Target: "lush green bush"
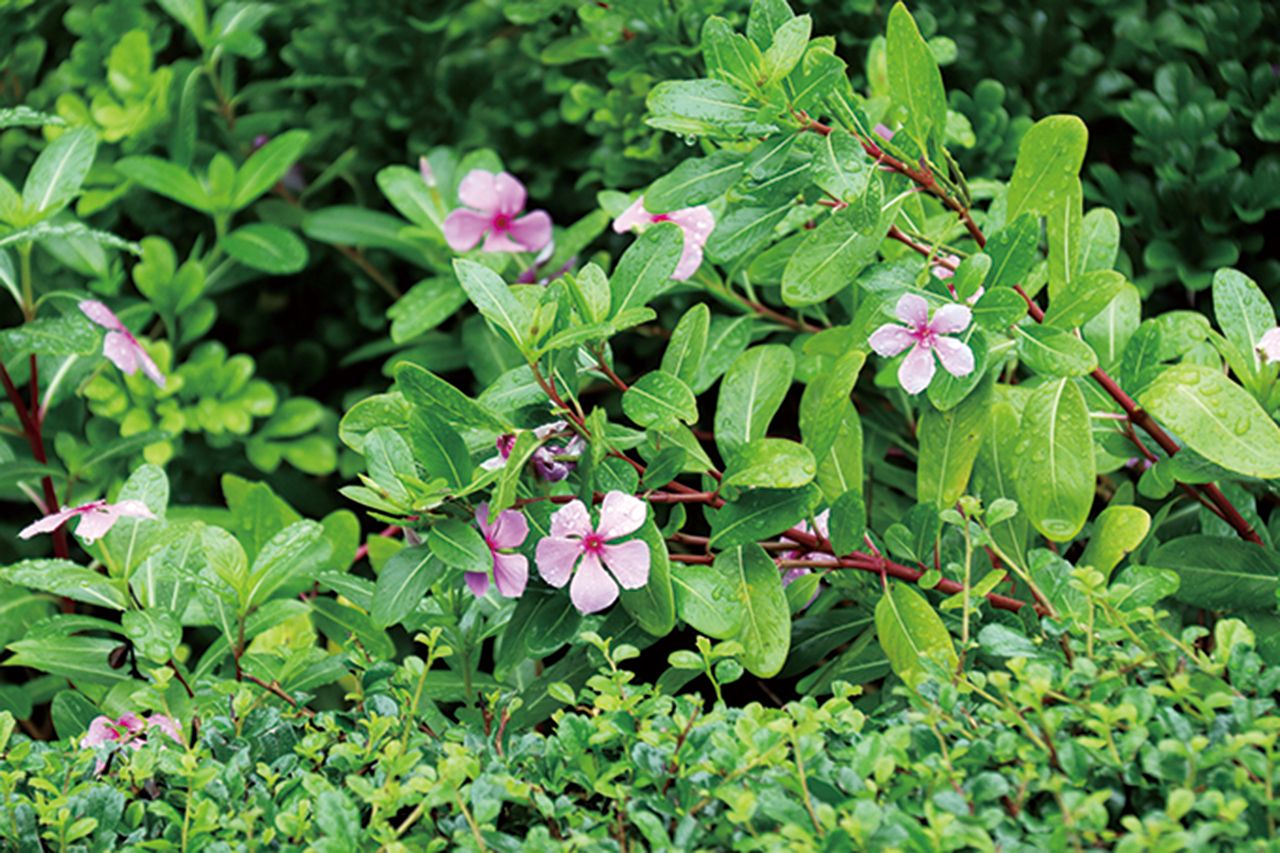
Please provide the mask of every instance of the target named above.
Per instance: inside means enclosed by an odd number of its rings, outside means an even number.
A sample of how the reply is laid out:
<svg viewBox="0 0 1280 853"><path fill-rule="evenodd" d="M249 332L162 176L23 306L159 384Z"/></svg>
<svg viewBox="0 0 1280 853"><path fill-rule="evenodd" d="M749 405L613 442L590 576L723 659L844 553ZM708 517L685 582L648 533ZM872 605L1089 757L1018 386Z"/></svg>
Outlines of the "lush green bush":
<svg viewBox="0 0 1280 853"><path fill-rule="evenodd" d="M902 6L731 0L713 4L458 1L425 16L415 3L65 2L0 6L0 201L0 282L7 294L0 337L0 497L17 509L0 522L2 833L17 848L496 846L899 848L1231 847L1273 844L1271 712L1277 641L1280 330L1270 297L1278 271L1261 235L1276 193L1274 11L1265 3L1145 4Z"/></svg>

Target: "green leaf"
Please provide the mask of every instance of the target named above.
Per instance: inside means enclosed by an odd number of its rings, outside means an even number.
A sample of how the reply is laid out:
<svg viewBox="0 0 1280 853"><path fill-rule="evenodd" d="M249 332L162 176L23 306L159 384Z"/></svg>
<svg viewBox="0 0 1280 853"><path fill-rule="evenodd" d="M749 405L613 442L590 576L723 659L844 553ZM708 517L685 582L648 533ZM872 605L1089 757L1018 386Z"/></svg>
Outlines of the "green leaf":
<svg viewBox="0 0 1280 853"><path fill-rule="evenodd" d="M724 548L760 541L789 529L805 518L819 497L819 491L812 486L791 490L756 490L748 492L713 513L709 512L711 528L710 548Z"/></svg>
<svg viewBox="0 0 1280 853"><path fill-rule="evenodd" d="M116 170L144 188L198 211L208 213L213 211L213 202L209 194L197 179L185 168L153 156L135 156L122 159L115 164Z"/></svg>
<svg viewBox="0 0 1280 853"><path fill-rule="evenodd" d="M1038 244L1040 236L1038 221L1031 215L1025 214L1015 218L990 237L983 251L992 259L992 267L987 278L989 288L1000 288L1011 287L1022 282L1035 265L1038 258Z"/></svg>
<svg viewBox="0 0 1280 853"><path fill-rule="evenodd" d="M324 535L324 528L314 521L305 520L292 523L277 533L264 545L255 558L248 577L246 595L242 602L242 611L247 611L267 600L275 592L286 585L313 574L331 553L331 547Z"/></svg>
<svg viewBox="0 0 1280 853"><path fill-rule="evenodd" d="M403 362L395 370L396 381L406 398L415 406L431 410L433 414L450 422L471 427L491 429L502 432L510 431L510 424L486 407L464 394L452 385L419 365Z"/></svg>
<svg viewBox="0 0 1280 853"><path fill-rule="evenodd" d="M675 327L662 358L661 371L677 378L687 385L695 381L707 344L710 328L711 314L707 303L698 303L685 312Z"/></svg>
<svg viewBox="0 0 1280 853"><path fill-rule="evenodd" d="M445 564L464 571L474 573L489 573L493 565L492 553L481 534L471 525L456 519L447 519L433 525L427 537L427 543L431 552Z"/></svg>
<svg viewBox="0 0 1280 853"><path fill-rule="evenodd" d="M750 488L766 488L789 489L798 488L812 482L816 472L816 464L812 452L803 445L787 439L775 438L759 438L749 442L738 449L725 471L723 485Z"/></svg>
<svg viewBox="0 0 1280 853"><path fill-rule="evenodd" d="M822 189L840 201L851 203L863 195L873 174L874 162L866 156L860 142L841 128L834 128L829 134L821 138L812 165L812 175L814 182Z"/></svg>
<svg viewBox="0 0 1280 853"><path fill-rule="evenodd" d="M1264 333L1277 325L1275 312L1270 302L1253 280L1239 271L1227 268L1218 270L1213 277L1212 292L1215 319L1226 337L1249 362L1255 372L1261 368L1262 362L1256 348Z"/></svg>
<svg viewBox="0 0 1280 853"><path fill-rule="evenodd" d="M1179 576L1182 584L1173 597L1177 600L1196 607L1211 610L1274 610L1277 591L1280 586L1280 557L1272 550L1233 538L1193 535L1173 539L1163 544L1141 563L1145 566L1170 570Z"/></svg>
<svg viewBox="0 0 1280 853"><path fill-rule="evenodd" d="M145 610L126 612L122 618L122 627L136 648L144 657L153 662L162 664L172 659L182 637L182 627L171 612L153 608Z"/></svg>
<svg viewBox="0 0 1280 853"><path fill-rule="evenodd" d="M395 646L385 632L375 626L368 615L354 608L342 604L331 598L321 596L311 599L312 615L318 629L338 645L345 645L348 635L358 640L367 654L379 659L390 658L395 654Z"/></svg>
<svg viewBox="0 0 1280 853"><path fill-rule="evenodd" d="M676 595L676 607L680 618L696 631L716 639L727 640L735 636L741 629L744 609L734 605L738 594L739 577L727 569L733 564L729 555L736 552L724 552L718 556L715 565L697 564L680 564L675 570L672 577Z"/></svg>
<svg viewBox="0 0 1280 853"><path fill-rule="evenodd" d="M413 456L430 478L443 478L454 489L462 489L470 483L474 468L465 443L458 432L426 408L415 407L409 426L408 438L414 452Z"/></svg>
<svg viewBox="0 0 1280 853"><path fill-rule="evenodd" d="M632 421L644 428L670 428L681 422L692 425L697 419L698 414L694 394L682 380L659 369L646 374L629 387L622 397L622 409Z"/></svg>
<svg viewBox="0 0 1280 853"><path fill-rule="evenodd" d="M808 45L812 27L812 21L809 15L802 15L788 20L775 30L770 44L763 55L763 67L766 74L765 85L778 82L790 74L800 61Z"/></svg>
<svg viewBox="0 0 1280 853"><path fill-rule="evenodd" d="M949 411L926 410L920 420L918 431L920 453L917 471L917 499L922 502L932 502L940 509L950 508L968 490L969 480L988 424L989 393L974 393Z"/></svg>
<svg viewBox="0 0 1280 853"><path fill-rule="evenodd" d="M915 688L928 675L921 661L932 660L952 670L957 666L958 660L951 637L944 624L925 597L904 583L892 583L876 605L875 622L879 642L893 670L908 686Z"/></svg>
<svg viewBox="0 0 1280 853"><path fill-rule="evenodd" d="M1088 344L1068 331L1043 325L1016 326L1014 331L1018 341L1019 356L1029 368L1042 375L1068 377L1085 375L1096 369L1098 363L1096 355Z"/></svg>
<svg viewBox="0 0 1280 853"><path fill-rule="evenodd" d="M805 444L812 452L815 458L823 458L834 444L839 433L847 402L866 358L866 353L856 350L843 354L829 369L821 371L806 387L801 398L799 414L799 426Z"/></svg>
<svg viewBox="0 0 1280 853"><path fill-rule="evenodd" d="M624 252L610 279L612 312L615 318L628 309L644 307L672 285L671 277L679 262L683 249L684 239L683 232L675 223L663 222L651 226Z"/></svg>
<svg viewBox="0 0 1280 853"><path fill-rule="evenodd" d="M947 112L946 97L941 74L933 54L921 35L913 18L904 5L900 2L894 5L889 16L886 46L886 61L890 92L894 101L907 109L907 131L923 149L932 135L941 138L946 126Z"/></svg>
<svg viewBox="0 0 1280 853"><path fill-rule="evenodd" d="M768 206L734 206L718 222L706 245L706 256L715 262L730 262L772 236L775 228L795 209L789 198L785 203Z"/></svg>
<svg viewBox="0 0 1280 853"><path fill-rule="evenodd" d="M717 445L725 459L729 459L738 448L753 440L764 436L769 424L790 387L794 371L794 357L789 348L775 344L752 347L736 359L721 383L714 422Z"/></svg>
<svg viewBox="0 0 1280 853"><path fill-rule="evenodd" d="M75 636L59 637L55 636L25 639L9 644L8 649L14 653L4 663L7 667L25 666L75 681L110 684L127 679L128 669L115 670L109 666L108 659L113 650L120 645L117 639Z"/></svg>
<svg viewBox="0 0 1280 853"><path fill-rule="evenodd" d="M666 636L674 627L676 612L668 552L665 539L650 517L637 533L635 538L646 543L650 551L650 570L648 582L638 589L621 589L620 600L626 611L631 614L642 629L655 636Z"/></svg>
<svg viewBox="0 0 1280 853"><path fill-rule="evenodd" d="M833 212L815 229L808 233L784 269L782 280L782 299L789 306L803 306L825 301L842 289L851 288L856 277L875 257L883 235L876 233L874 226L869 230L860 222L861 213L856 205Z"/></svg>
<svg viewBox="0 0 1280 853"><path fill-rule="evenodd" d="M1084 552L1076 562L1080 566L1090 566L1108 577L1121 560L1140 545L1151 528L1151 519L1148 513L1140 507L1125 505L1112 505L1103 510L1094 521L1092 536Z"/></svg>
<svg viewBox="0 0 1280 853"><path fill-rule="evenodd" d="M862 547L866 531L867 509L860 490L850 490L839 497L831 504L828 522L832 547L837 554L848 554Z"/></svg>
<svg viewBox="0 0 1280 853"><path fill-rule="evenodd" d="M400 503L407 502L410 498L409 491L402 481L402 477L412 478L416 476L416 467L413 456L408 444L397 431L389 427L376 427L365 436L361 451L365 459L370 479L382 489L390 500Z"/></svg>
<svg viewBox="0 0 1280 853"><path fill-rule="evenodd" d="M684 160L672 171L655 181L644 194L644 206L649 212L660 214L704 204L720 197L738 182L744 167L740 153L728 150L719 150L707 157Z"/></svg>
<svg viewBox="0 0 1280 853"><path fill-rule="evenodd" d="M659 83L649 92L646 102L649 114L645 122L653 127L682 135L697 136L702 135L739 136L755 123L756 109L742 102L742 97L736 87L720 80L700 79L696 80L667 80Z"/></svg>
<svg viewBox="0 0 1280 853"><path fill-rule="evenodd" d="M383 628L400 622L406 618L422 600L428 590L445 572L445 563L435 555L430 547L422 545L400 550L386 562L378 576L370 614L371 620L376 627Z"/></svg>
<svg viewBox="0 0 1280 853"><path fill-rule="evenodd" d="M438 201L439 195L427 186L418 170L401 165L393 165L380 169L375 178L382 192L399 213L414 224L432 231L442 232L446 211L442 210Z"/></svg>
<svg viewBox="0 0 1280 853"><path fill-rule="evenodd" d="M509 286L496 272L478 263L462 259L455 259L453 266L459 282L471 301L494 327L505 332L519 348L528 344L527 336L533 320L532 312L512 292Z"/></svg>
<svg viewBox="0 0 1280 853"><path fill-rule="evenodd" d="M23 561L0 570L0 579L16 586L25 587L97 606L124 611L128 605L127 597L119 585L99 572L82 567L66 559L33 559Z"/></svg>
<svg viewBox="0 0 1280 853"><path fill-rule="evenodd" d="M1101 366L1108 371L1114 370L1119 364L1128 343L1139 326L1141 318L1141 295L1135 286L1126 282L1112 300L1082 328L1084 339L1093 349L1097 355Z"/></svg>
<svg viewBox="0 0 1280 853"><path fill-rule="evenodd" d="M1096 470L1089 414L1082 392L1072 380L1064 378L1037 387L1026 399L1020 425L1021 439L1014 470L1014 483L1022 512L1041 534L1052 541L1065 542L1074 537L1083 527L1093 503Z"/></svg>
<svg viewBox="0 0 1280 853"><path fill-rule="evenodd" d="M773 561L760 546L752 543L718 554L712 568L734 579L736 605L742 612L740 629L734 637L743 647L742 662L748 671L762 678L772 677L781 670L789 651L791 635L790 613L782 584L782 575Z"/></svg>
<svg viewBox="0 0 1280 853"><path fill-rule="evenodd" d="M1194 450L1212 462L1242 475L1267 479L1280 478L1280 428L1253 397L1217 370L1198 364L1184 363L1168 367L1139 396L1139 403Z"/></svg>
<svg viewBox="0 0 1280 853"><path fill-rule="evenodd" d="M818 465L817 482L824 497L830 502L849 491L862 492L864 473L862 454L863 450L863 435L860 416L852 402L844 401L835 407L841 414L836 437L825 455L815 455Z"/></svg>
<svg viewBox="0 0 1280 853"><path fill-rule="evenodd" d="M305 243L292 231L277 225L266 223L252 223L240 227L222 239L222 246L231 257L251 268L275 275L289 275L300 271L307 265L308 255Z"/></svg>
<svg viewBox="0 0 1280 853"><path fill-rule="evenodd" d="M437 276L418 282L388 309L387 316L392 321L391 340L398 344L410 341L438 326L458 311L469 300L466 293L452 276Z"/></svg>
<svg viewBox="0 0 1280 853"><path fill-rule="evenodd" d="M1068 329L1083 325L1104 310L1121 292L1127 283L1122 273L1111 270L1097 270L1079 275L1067 290L1058 294L1052 301L1043 321L1048 325Z"/></svg>
<svg viewBox="0 0 1280 853"><path fill-rule="evenodd" d="M1025 211L1046 216L1076 188L1088 141L1088 130L1079 118L1069 115L1052 115L1038 121L1023 136L1007 196L1007 221L1013 222Z"/></svg>
<svg viewBox="0 0 1280 853"><path fill-rule="evenodd" d="M79 127L63 133L40 153L28 174L23 190L23 205L28 213L41 213L45 218L65 206L79 191L92 165L96 152L97 138L93 128Z"/></svg>
<svg viewBox="0 0 1280 853"><path fill-rule="evenodd" d="M282 179L291 167L299 161L310 140L310 132L303 130L291 130L273 138L253 153L239 169L236 176L233 204L235 210L243 209L269 190Z"/></svg>
<svg viewBox="0 0 1280 853"><path fill-rule="evenodd" d="M89 354L98 349L100 338L98 329L79 313L60 317L51 317L38 319L0 331L0 354L6 359L21 355L60 356Z"/></svg>

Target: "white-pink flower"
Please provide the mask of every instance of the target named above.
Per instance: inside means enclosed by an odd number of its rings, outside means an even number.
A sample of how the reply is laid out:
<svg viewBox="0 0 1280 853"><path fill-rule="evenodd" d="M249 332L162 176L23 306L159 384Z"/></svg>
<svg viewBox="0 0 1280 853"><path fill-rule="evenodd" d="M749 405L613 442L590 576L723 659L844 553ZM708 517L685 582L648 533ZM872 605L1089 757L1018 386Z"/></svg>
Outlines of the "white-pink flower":
<svg viewBox="0 0 1280 853"><path fill-rule="evenodd" d="M489 523L489 509L487 503L481 503L477 509L475 515L476 522L491 553L492 561L491 574L499 592L503 597L514 598L522 595L527 584L528 572L527 558L522 555L508 552L524 543L528 533L528 522L520 512L513 510L501 511L493 523ZM465 572L465 580L470 590L479 598L488 592L490 572Z"/></svg>
<svg viewBox="0 0 1280 853"><path fill-rule="evenodd" d="M19 538L26 539L41 533L51 533L64 524L77 517L81 518L75 532L77 536L87 544L92 543L106 534L121 517L152 519L157 518L142 501L128 500L109 505L106 500L98 500L72 508L66 508L45 516L29 525L19 532Z"/></svg>
<svg viewBox="0 0 1280 853"><path fill-rule="evenodd" d="M612 491L605 495L601 506L598 525L593 528L587 507L579 500L573 500L551 516L550 535L538 541L535 554L539 574L553 587L562 588L573 577L570 593L573 604L583 613L593 613L608 607L618 598L618 584L627 589L641 588L649 581L650 553L647 544L641 540L615 541L639 530L647 518L647 504L634 496L618 491Z"/></svg>
<svg viewBox="0 0 1280 853"><path fill-rule="evenodd" d="M798 549L781 553L780 558L786 560L800 560L835 564L837 560L836 556L823 552L804 552ZM815 525L812 530L807 522L801 522L797 529L804 533L812 533L829 542L829 520L830 510L824 510L814 518ZM811 573L812 569L808 567L793 567L784 569L782 578L784 587L789 585L800 577ZM806 607L814 602L820 593L820 588L815 588L814 592L805 606ZM785 533L781 538L788 539Z"/></svg>
<svg viewBox="0 0 1280 853"><path fill-rule="evenodd" d="M548 213L539 209L521 217L526 201L526 189L520 181L505 171L497 174L477 169L468 173L459 184L458 199L465 207L453 210L445 219L443 231L450 248L460 252L471 250L484 238L483 252L537 252L551 241L552 223Z"/></svg>
<svg viewBox="0 0 1280 853"><path fill-rule="evenodd" d="M1266 363L1272 363L1280 361L1280 326L1269 330L1262 335L1256 346L1256 350Z"/></svg>
<svg viewBox="0 0 1280 853"><path fill-rule="evenodd" d="M891 357L911 348L899 369L898 378L903 389L912 395L920 393L928 386L935 372L934 352L946 371L957 377L966 376L973 371L975 364L973 353L965 343L943 335L962 332L969 326L972 316L970 309L964 305L948 304L937 310L931 320L927 301L917 294L903 294L894 312L905 325L884 324L869 337L869 344L876 353L885 357Z"/></svg>
<svg viewBox="0 0 1280 853"><path fill-rule="evenodd" d="M671 278L680 281L686 280L694 274L702 263L704 246L715 227L715 219L709 207L702 205L661 214L653 214L645 209L642 195L622 214L614 221L613 230L620 234L638 228L642 229L654 223L671 221L680 227L684 236L682 256Z"/></svg>
<svg viewBox="0 0 1280 853"><path fill-rule="evenodd" d="M86 734L80 741L81 748L95 749L107 743L118 742L128 745L131 749L137 749L147 742L147 731L152 728L158 729L180 745L183 741L178 726L170 717L160 714L152 714L144 720L129 711L115 720L102 714L92 720ZM96 764L96 773L102 773L106 766L106 762L100 759Z"/></svg>
<svg viewBox="0 0 1280 853"><path fill-rule="evenodd" d="M107 330L104 340L103 355L125 374L133 375L140 367L147 376L161 388L165 387L166 379L149 355L128 329L104 303L94 300L84 300L79 303L80 310L92 321Z"/></svg>

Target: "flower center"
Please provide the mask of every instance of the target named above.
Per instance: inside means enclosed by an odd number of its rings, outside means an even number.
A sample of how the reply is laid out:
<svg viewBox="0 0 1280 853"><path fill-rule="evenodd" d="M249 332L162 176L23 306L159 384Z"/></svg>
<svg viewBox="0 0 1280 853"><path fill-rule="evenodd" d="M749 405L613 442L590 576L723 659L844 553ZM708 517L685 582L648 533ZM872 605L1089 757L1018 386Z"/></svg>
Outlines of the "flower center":
<svg viewBox="0 0 1280 853"><path fill-rule="evenodd" d="M667 214L659 214L652 217L652 221L655 223L668 221L672 221L670 216Z"/></svg>
<svg viewBox="0 0 1280 853"><path fill-rule="evenodd" d="M508 214L500 213L494 217L493 224L494 229L498 231L504 231L509 230L512 219Z"/></svg>
<svg viewBox="0 0 1280 853"><path fill-rule="evenodd" d="M603 551L605 544L604 538L599 534L595 532L590 532L583 537L581 546L584 553L599 554Z"/></svg>

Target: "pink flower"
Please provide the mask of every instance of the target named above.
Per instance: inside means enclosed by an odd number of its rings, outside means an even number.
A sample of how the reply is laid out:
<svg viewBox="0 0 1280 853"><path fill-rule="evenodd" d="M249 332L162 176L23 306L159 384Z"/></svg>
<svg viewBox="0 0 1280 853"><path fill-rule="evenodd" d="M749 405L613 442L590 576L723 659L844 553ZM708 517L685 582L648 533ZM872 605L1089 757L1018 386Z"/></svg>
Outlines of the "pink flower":
<svg viewBox="0 0 1280 853"><path fill-rule="evenodd" d="M636 532L645 523L647 504L633 496L619 491L612 491L605 495L601 508L599 524L593 529L587 507L579 500L573 500L552 515L550 535L538 541L535 554L539 574L553 587L561 588L573 577L570 593L573 604L583 613L593 613L608 607L617 599L619 584L626 589L642 588L649 580L650 554L647 544L639 539L618 543L613 541Z"/></svg>
<svg viewBox="0 0 1280 853"><path fill-rule="evenodd" d="M437 182L433 170L426 156L419 157L419 171L425 185L430 188L437 187Z"/></svg>
<svg viewBox="0 0 1280 853"><path fill-rule="evenodd" d="M528 532L528 522L519 511L507 510L500 512L492 524L488 523L489 512L487 503L481 503L475 513L476 522L492 555L492 574L500 595L515 599L523 594L528 578L527 559L522 555L505 552L518 547L526 540ZM489 585L489 573L467 572L465 578L468 586L477 597L482 597L487 593Z"/></svg>
<svg viewBox="0 0 1280 853"><path fill-rule="evenodd" d="M878 123L874 126L873 131L876 135L881 137L884 141L891 141L895 133L894 131L882 123Z"/></svg>
<svg viewBox="0 0 1280 853"><path fill-rule="evenodd" d="M1280 326L1269 330L1262 335L1256 346L1256 350L1266 363L1272 363L1280 361Z"/></svg>
<svg viewBox="0 0 1280 853"><path fill-rule="evenodd" d="M787 560L802 560L827 563L837 563L837 557L823 552L803 552L799 550L794 550L781 553L780 558ZM829 510L825 510L815 517L815 528L811 530L807 522L801 522L797 529L804 533L813 533L823 539L829 541ZM800 577L811 573L811 567L791 567L783 570L783 583L784 587L789 585ZM805 606L807 607L816 600L821 590L817 588ZM783 539L789 538L784 535Z"/></svg>
<svg viewBox="0 0 1280 853"><path fill-rule="evenodd" d="M132 749L137 749L147 742L147 733L149 729L155 728L167 735L174 741L181 745L183 741L180 731L175 721L165 715L153 714L144 720L130 712L114 720L104 715L99 716L92 720L86 734L80 741L81 748L96 749L107 743L119 742L128 746ZM100 774L106 769L106 760L97 760L95 772Z"/></svg>
<svg viewBox="0 0 1280 853"><path fill-rule="evenodd" d="M644 207L644 200L642 195L621 215L614 221L613 230L619 234L639 228L643 229L653 223L671 221L680 227L684 236L682 256L671 278L680 281L686 280L694 274L702 263L704 246L715 227L715 219L709 207L702 205L661 214L650 214Z"/></svg>
<svg viewBox="0 0 1280 853"><path fill-rule="evenodd" d="M538 210L517 218L524 209L527 192L520 181L506 172L495 174L482 170L473 170L464 177L458 189L458 198L466 207L453 210L444 221L444 233L450 248L460 252L471 250L485 237L483 252L502 252L539 251L551 240L552 223L548 213Z"/></svg>
<svg viewBox="0 0 1280 853"><path fill-rule="evenodd" d="M84 300L79 303L79 308L90 320L108 330L104 340L103 354L124 373L131 375L141 368L147 376L161 388L165 387L166 379L157 366L137 340L117 317L104 303L94 300Z"/></svg>
<svg viewBox="0 0 1280 853"><path fill-rule="evenodd" d="M85 544L90 544L105 535L121 517L152 519L157 518L142 501L128 500L109 505L106 500L98 500L73 508L66 508L37 520L19 532L19 538L26 539L41 533L51 533L75 517L82 519L77 526L76 534Z"/></svg>
<svg viewBox="0 0 1280 853"><path fill-rule="evenodd" d="M962 261L956 254L950 254L942 257L935 258L931 266L932 274L939 279L944 281L953 277L955 273L954 268Z"/></svg>
<svg viewBox="0 0 1280 853"><path fill-rule="evenodd" d="M948 304L937 310L930 321L928 302L919 295L909 293L902 296L896 307L896 316L907 325L884 324L870 336L869 343L874 351L883 357L891 357L911 348L899 369L898 378L903 389L912 395L920 393L928 386L935 372L934 351L945 369L954 376L961 377L971 373L975 365L973 353L965 343L942 335L961 332L969 326L972 317L969 307L957 304Z"/></svg>
<svg viewBox="0 0 1280 853"><path fill-rule="evenodd" d="M543 444L535 450L532 459L536 475L547 482L561 482L576 466L576 460L584 450L582 438L574 434L565 445ZM516 434L510 433L499 436L495 443L499 453L480 463L484 470L496 470L504 467L515 444ZM565 421L557 421L533 429L535 436L542 441L569 428Z"/></svg>

